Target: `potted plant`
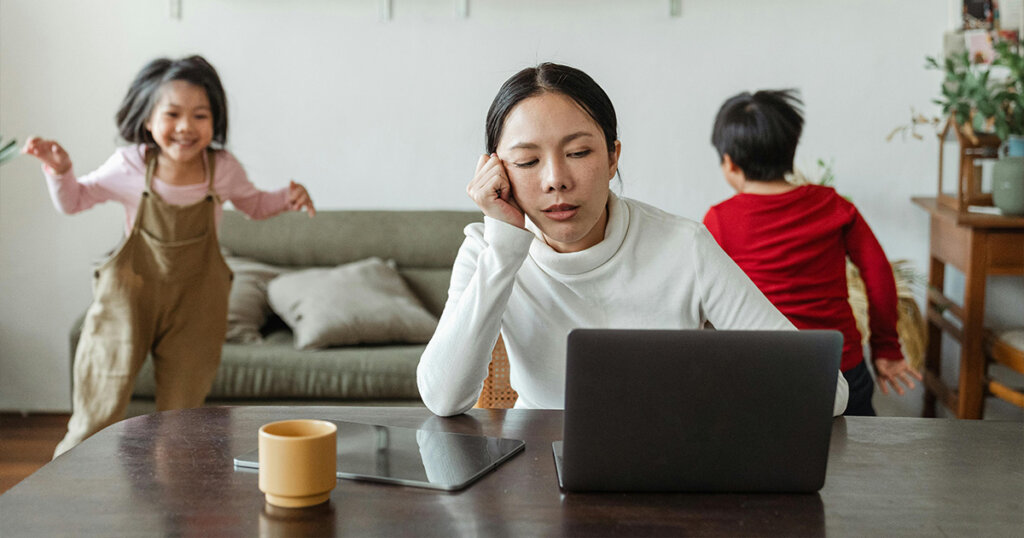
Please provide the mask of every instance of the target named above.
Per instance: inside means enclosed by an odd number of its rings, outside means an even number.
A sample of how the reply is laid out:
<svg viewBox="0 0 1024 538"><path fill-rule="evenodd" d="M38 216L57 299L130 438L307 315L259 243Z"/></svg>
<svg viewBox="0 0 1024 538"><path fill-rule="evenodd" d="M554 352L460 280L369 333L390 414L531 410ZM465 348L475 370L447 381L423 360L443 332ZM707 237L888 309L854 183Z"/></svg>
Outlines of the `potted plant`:
<svg viewBox="0 0 1024 538"><path fill-rule="evenodd" d="M1016 156L1024 156L1024 83L1021 78L1024 73L1024 58L1021 54L1021 44L1013 43L1006 41L1000 41L995 46L997 54L994 65L1006 67L1007 73L1005 80L995 85L991 100L996 104L993 116L994 129L999 138L1007 142L1009 146L1010 154Z"/></svg>
<svg viewBox="0 0 1024 538"><path fill-rule="evenodd" d="M994 116L997 107L993 98L995 91L989 82L990 70L972 65L967 51L947 57L941 64L935 57L926 57L926 68L943 70L945 74L941 87L941 98L932 101L941 106L944 116L953 119L965 135L974 138L978 132L991 132L990 118Z"/></svg>
<svg viewBox="0 0 1024 538"><path fill-rule="evenodd" d="M991 99L995 106L992 121L995 132L1003 142L1003 147L1008 149L1008 154L995 163L992 170L992 189L993 203L1003 213L1009 215L1024 215L1024 83L1021 78L1024 73L1024 58L1021 54L1022 43L1001 41L995 44L997 55L993 64L1005 68L1006 76L1002 81L994 85Z"/></svg>
<svg viewBox="0 0 1024 538"><path fill-rule="evenodd" d="M972 64L967 52L951 55L941 63L933 57L926 57L926 68L943 70L945 75L941 88L941 98L933 100L942 108L952 127L973 146L984 147L994 151L998 146L1000 158L994 165L992 171L992 202L1006 215L1024 214L1024 82L1020 79L1024 71L1024 58L1021 54L1021 44L1009 41L995 42L996 57L991 66ZM1008 150L1008 155L1003 158L1004 150ZM924 123L913 118L913 123ZM980 178L975 180L980 188Z"/></svg>
<svg viewBox="0 0 1024 538"><path fill-rule="evenodd" d="M948 57L941 64L935 57L926 57L926 68L942 70L945 74L941 89L941 98L932 101L941 106L944 116L953 118L965 134L973 136L977 133L993 133L1004 141L1021 139L1020 156L1024 156L1024 83L1021 78L1024 73L1024 58L1021 54L1021 44L1003 40L995 43L996 57L991 66L999 66L1005 69L994 77L995 70L986 65L972 64L966 51ZM927 119L913 123L933 122Z"/></svg>

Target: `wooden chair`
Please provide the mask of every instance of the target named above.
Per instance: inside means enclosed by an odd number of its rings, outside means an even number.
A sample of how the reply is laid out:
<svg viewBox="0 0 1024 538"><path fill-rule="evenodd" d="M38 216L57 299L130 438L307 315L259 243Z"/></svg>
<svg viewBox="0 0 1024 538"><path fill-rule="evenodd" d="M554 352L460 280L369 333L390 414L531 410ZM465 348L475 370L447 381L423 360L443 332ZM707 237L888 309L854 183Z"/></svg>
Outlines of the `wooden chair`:
<svg viewBox="0 0 1024 538"><path fill-rule="evenodd" d="M488 368L488 375L478 400L474 407L478 408L501 409L513 408L519 395L511 388L509 380L509 362L502 338L500 334L492 353L492 360Z"/></svg>
<svg viewBox="0 0 1024 538"><path fill-rule="evenodd" d="M989 393L994 396L1020 407L1024 407L1024 387L1011 387L992 376L991 367L992 363L998 363L1020 374L1024 374L1024 328L1017 329L1000 331L986 331L985 346L988 362L986 370L985 384Z"/></svg>

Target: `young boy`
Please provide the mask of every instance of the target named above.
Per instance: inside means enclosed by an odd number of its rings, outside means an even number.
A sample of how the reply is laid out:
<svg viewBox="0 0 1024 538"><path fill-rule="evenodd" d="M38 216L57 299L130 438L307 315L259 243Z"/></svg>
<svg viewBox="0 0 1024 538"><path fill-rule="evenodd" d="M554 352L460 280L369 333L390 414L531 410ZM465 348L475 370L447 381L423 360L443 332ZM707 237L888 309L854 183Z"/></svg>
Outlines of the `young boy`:
<svg viewBox="0 0 1024 538"><path fill-rule="evenodd" d="M711 141L720 156L723 176L738 194L710 209L704 218L705 225L723 248L779 310L799 329L836 329L844 335L841 369L851 391L845 415L876 415L872 404L873 384L864 360L860 335L849 303L845 267L848 256L859 269L868 291L870 346L879 385L886 395L890 387L902 396L904 388L914 388L912 377L922 377L903 360L897 333L897 297L892 271L883 250L856 208L830 188L814 185L795 186L784 179L792 171L794 155L803 128L802 104L794 90L744 92L725 101L716 118Z"/></svg>

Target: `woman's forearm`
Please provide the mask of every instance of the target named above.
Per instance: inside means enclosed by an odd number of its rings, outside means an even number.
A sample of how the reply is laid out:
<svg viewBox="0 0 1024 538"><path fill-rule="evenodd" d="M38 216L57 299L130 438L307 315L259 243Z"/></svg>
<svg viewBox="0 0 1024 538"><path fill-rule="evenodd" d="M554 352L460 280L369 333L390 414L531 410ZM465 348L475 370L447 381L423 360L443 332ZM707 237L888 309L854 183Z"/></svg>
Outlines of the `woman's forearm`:
<svg viewBox="0 0 1024 538"><path fill-rule="evenodd" d="M533 237L530 232L490 219L485 219L485 226L473 225L467 228L467 237L455 262L448 300L436 330L422 355L417 371L418 388L423 402L435 414L445 416L460 414L471 408L476 401L486 376L492 350L501 327L501 319L511 294L516 274L528 253Z"/></svg>

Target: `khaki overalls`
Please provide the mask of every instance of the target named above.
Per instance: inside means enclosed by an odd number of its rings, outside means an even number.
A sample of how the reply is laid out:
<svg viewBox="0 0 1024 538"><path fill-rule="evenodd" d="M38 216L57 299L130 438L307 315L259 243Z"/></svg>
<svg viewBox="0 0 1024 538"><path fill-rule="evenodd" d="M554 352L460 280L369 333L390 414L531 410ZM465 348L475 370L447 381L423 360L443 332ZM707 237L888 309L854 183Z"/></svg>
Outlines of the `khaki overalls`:
<svg viewBox="0 0 1024 538"><path fill-rule="evenodd" d="M153 353L158 411L202 406L219 366L227 321L227 304L232 275L219 251L214 210L219 201L213 187L215 153L208 151L206 160L209 179L207 197L191 205L179 206L166 203L151 188L156 162L155 154L147 156L146 184L132 230L119 249L94 272L93 287L94 301L88 310L74 360L73 411L66 436L56 448L54 458L105 427L123 418L136 377L148 353Z"/></svg>

